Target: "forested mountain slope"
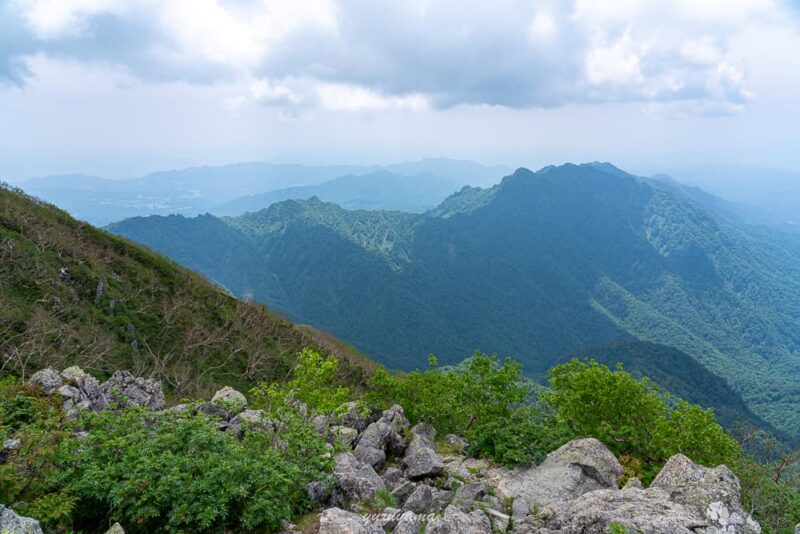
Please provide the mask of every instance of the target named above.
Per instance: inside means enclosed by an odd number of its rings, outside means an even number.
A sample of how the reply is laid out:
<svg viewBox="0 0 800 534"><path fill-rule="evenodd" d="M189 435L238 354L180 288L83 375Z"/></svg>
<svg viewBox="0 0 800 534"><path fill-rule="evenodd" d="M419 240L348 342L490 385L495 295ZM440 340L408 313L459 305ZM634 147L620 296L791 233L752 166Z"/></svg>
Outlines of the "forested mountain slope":
<svg viewBox="0 0 800 534"><path fill-rule="evenodd" d="M582 346L637 339L670 345L688 354L739 392L752 411L782 429L800 436L800 263L795 247L784 239L718 218L687 195L659 181L631 176L608 164L566 165L532 172L522 168L491 189L465 188L425 215L348 210L316 200L285 202L246 216L214 221L217 239L202 231L195 240L189 228L211 224L208 219L152 218L125 221L112 227L112 231L131 237L213 277L238 295L249 294L297 319L327 329L391 366L411 369L422 364L431 351L446 363L456 362L475 349L517 356L533 376L542 374L560 355Z"/></svg>
<svg viewBox="0 0 800 534"><path fill-rule="evenodd" d="M71 218L65 212L9 189L0 188L0 369L26 375L45 366L79 365L101 375L123 368L163 380L171 393L177 396L209 392L223 383L234 383L244 387L261 379L286 377L297 351L306 346L317 346L345 357L342 378L348 382L357 382L374 366L365 358L310 328L295 328L288 320L262 306L235 299L200 276L140 246ZM228 239L238 234L229 228Z"/></svg>

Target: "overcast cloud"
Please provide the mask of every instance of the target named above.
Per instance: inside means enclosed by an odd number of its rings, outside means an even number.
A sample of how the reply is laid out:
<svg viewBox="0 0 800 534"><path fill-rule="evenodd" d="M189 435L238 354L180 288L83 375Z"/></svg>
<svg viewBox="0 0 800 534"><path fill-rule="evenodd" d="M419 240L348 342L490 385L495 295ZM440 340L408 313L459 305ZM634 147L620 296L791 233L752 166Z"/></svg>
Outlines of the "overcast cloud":
<svg viewBox="0 0 800 534"><path fill-rule="evenodd" d="M790 3L777 0L492 0L0 0L0 118L18 134L0 134L7 151L0 151L0 173L35 172L37 168L19 162L44 149L53 170L73 165L90 170L88 149L115 174L125 173L128 163L110 164L130 160L137 149L149 165L191 163L237 157L260 159L277 155L333 159L337 147L343 157L358 154L358 146L344 152L347 140L364 144L359 128L382 133L389 125L428 144L402 141L397 156L445 154L469 157L524 157L523 152L602 157L603 142L568 146L569 134L555 142L522 145L499 134L494 146L475 151L476 139L451 125L466 124L479 129L519 129L524 120L535 119L537 127L554 128L553 120L566 120L573 139L582 138L587 118L610 116L606 132L617 140L615 153L625 153L632 130L658 127L677 132L704 123L706 137L731 135L719 130L727 116L737 128L762 127L784 112L792 114L800 102L785 90L800 69L800 43L797 14ZM779 158L781 166L800 166L776 139L759 158ZM432 130L457 137L432 146L426 138ZM389 143L394 136L366 135L367 144ZM618 118L630 128L620 132L611 112L636 115ZM338 123L345 140L324 137ZM665 151L654 143L639 150L640 154ZM679 144L668 148L672 153L701 147ZM288 144L307 138L306 150ZM375 154L376 146L360 146L365 154ZM785 133L785 128L774 125L774 135ZM215 129L205 134L185 128ZM109 132L115 124L128 133Z"/></svg>

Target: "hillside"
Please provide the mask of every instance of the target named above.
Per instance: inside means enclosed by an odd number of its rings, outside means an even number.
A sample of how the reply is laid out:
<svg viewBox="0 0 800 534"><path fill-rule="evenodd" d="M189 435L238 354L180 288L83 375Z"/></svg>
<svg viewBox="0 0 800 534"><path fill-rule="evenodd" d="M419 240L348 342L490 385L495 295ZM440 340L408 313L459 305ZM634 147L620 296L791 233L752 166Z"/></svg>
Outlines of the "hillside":
<svg viewBox="0 0 800 534"><path fill-rule="evenodd" d="M455 363L476 349L519 357L529 374L540 377L560 356L583 346L637 339L676 347L727 382L757 415L795 436L800 435L800 303L800 256L789 238L722 220L687 195L661 182L632 176L607 164L567 165L534 171L520 169L490 189L465 188L427 214L350 211L317 200L279 203L263 211L214 223L237 231L236 242L228 238L187 240L187 229L206 219L154 218L125 221L110 228L205 272L202 263L218 257L211 276L237 294L249 294L298 320L322 327L391 366L408 369L423 365L431 351L444 363ZM243 268L239 260L246 257L253 267Z"/></svg>
<svg viewBox="0 0 800 534"><path fill-rule="evenodd" d="M414 212L422 212L434 207L461 186L459 182L428 173L407 176L383 170L363 175L345 175L317 185L298 186L242 197L212 209L215 215L238 215L248 212L258 211L280 201L309 199L316 196L324 201L331 202L348 209L395 210Z"/></svg>
<svg viewBox="0 0 800 534"><path fill-rule="evenodd" d="M246 387L259 379L284 378L293 363L295 353L305 346L317 346L341 355L343 362L341 380L358 383L374 366L365 358L335 340L312 329L294 327L288 320L260 305L239 301L193 272L124 239L75 220L59 209L9 189L0 188L0 323L0 349L3 370L28 375L41 367L79 365L103 377L116 369L126 369L162 380L175 397L212 391L222 382ZM228 238L237 234L230 229Z"/></svg>

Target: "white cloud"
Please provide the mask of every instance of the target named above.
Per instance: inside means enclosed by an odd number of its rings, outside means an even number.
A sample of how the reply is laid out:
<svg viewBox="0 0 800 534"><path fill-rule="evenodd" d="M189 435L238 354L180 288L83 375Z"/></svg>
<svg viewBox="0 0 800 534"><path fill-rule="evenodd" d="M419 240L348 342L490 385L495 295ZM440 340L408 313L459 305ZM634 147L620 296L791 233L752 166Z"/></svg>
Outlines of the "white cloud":
<svg viewBox="0 0 800 534"><path fill-rule="evenodd" d="M349 84L320 84L316 90L321 106L325 109L331 111L375 111L398 110L406 109L416 111L426 110L430 107L428 102L424 96L417 94L390 96L383 95L376 91L360 86Z"/></svg>
<svg viewBox="0 0 800 534"><path fill-rule="evenodd" d="M597 85L607 83L623 85L629 85L640 84L643 80L640 64L640 58L629 35L626 31L619 40L611 44L600 44L589 50L586 56L586 76L590 84Z"/></svg>

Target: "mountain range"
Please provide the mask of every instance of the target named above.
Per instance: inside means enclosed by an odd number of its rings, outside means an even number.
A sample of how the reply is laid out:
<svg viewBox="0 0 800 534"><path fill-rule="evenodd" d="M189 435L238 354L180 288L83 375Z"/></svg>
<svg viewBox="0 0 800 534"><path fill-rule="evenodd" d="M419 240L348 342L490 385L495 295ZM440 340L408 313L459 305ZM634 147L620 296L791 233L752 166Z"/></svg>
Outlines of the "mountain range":
<svg viewBox="0 0 800 534"><path fill-rule="evenodd" d="M435 206L447 196L464 185L488 185L496 183L509 170L500 166L486 166L471 161L440 158L427 158L420 161L381 166L272 164L257 162L156 172L139 178L120 180L109 180L98 177L78 175L63 175L34 178L16 184L28 193L59 206L77 218L98 225L105 225L128 217L175 213L191 216L210 212L220 215L236 215L265 208L276 201L290 199L305 199L315 196L353 208L423 211Z"/></svg>
<svg viewBox="0 0 800 534"><path fill-rule="evenodd" d="M621 340L653 342L677 349L731 386L757 417L796 437L800 435L800 245L794 236L741 223L669 181L632 176L609 164L548 166L536 172L521 168L490 188L464 187L427 213L351 210L317 199L285 201L239 217L181 216L134 218L109 226L110 230L142 243L211 278L235 294L261 301L299 321L323 328L392 367L410 369L423 366L430 351L445 363L456 363L476 349L517 357L534 378L578 347L604 345Z"/></svg>

